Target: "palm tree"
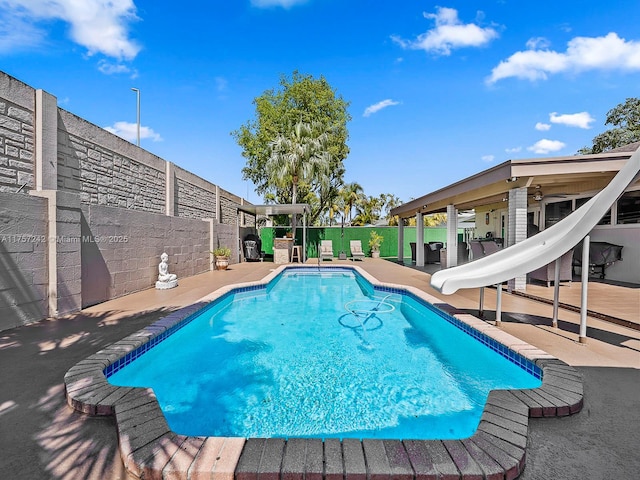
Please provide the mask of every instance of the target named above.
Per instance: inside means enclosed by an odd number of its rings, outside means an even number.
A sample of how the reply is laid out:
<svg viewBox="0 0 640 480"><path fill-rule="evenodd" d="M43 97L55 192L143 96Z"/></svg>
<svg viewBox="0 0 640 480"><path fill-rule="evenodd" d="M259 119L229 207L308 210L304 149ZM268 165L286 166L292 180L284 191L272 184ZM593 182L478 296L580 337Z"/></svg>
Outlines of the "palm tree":
<svg viewBox="0 0 640 480"><path fill-rule="evenodd" d="M345 217L348 217L348 221L351 222L353 218L352 215L353 207L359 203L363 197L364 192L362 186L356 182L345 184L341 191L341 195L344 201Z"/></svg>
<svg viewBox="0 0 640 480"><path fill-rule="evenodd" d="M318 122L307 123L303 122L297 122L287 135L280 135L270 143L270 156L266 165L271 182L276 185L283 187L291 185L291 204L297 203L298 182L308 182L315 178L325 176L332 158L327 150L328 134L322 123ZM295 239L296 217L294 213L292 220L292 228Z"/></svg>
<svg viewBox="0 0 640 480"><path fill-rule="evenodd" d="M366 225L375 223L380 217L380 213L383 203L379 197L369 196L361 201L357 206L358 214L354 220L353 223L357 225Z"/></svg>

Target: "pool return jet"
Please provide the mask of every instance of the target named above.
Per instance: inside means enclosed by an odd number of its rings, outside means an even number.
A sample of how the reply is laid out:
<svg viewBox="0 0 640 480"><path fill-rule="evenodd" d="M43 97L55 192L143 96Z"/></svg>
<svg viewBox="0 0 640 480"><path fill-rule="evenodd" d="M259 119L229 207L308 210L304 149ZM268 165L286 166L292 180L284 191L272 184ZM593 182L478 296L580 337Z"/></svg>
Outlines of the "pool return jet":
<svg viewBox="0 0 640 480"><path fill-rule="evenodd" d="M492 254L469 263L436 272L431 276L431 286L444 294L452 294L461 288L481 288L481 304L483 288L492 285L497 285L496 325L500 325L502 283L546 265L555 260L556 264L555 269L554 314L553 325L557 327L557 318L559 287L559 258L584 240L582 265L588 265L589 253L589 233L627 188L640 178L640 149L637 149L607 186L590 200L558 223L523 241ZM582 268L581 319L579 338L580 343L586 343L586 329L588 268Z"/></svg>

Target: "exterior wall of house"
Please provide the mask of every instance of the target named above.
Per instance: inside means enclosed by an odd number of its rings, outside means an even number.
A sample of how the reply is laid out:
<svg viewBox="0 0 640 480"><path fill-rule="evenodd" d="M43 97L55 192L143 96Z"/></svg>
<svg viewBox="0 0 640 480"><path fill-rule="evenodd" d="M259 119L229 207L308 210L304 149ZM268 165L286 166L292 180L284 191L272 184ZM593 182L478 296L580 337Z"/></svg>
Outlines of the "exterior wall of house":
<svg viewBox="0 0 640 480"><path fill-rule="evenodd" d="M640 284L640 225L619 225L617 226L598 226L593 229L590 234L590 238L591 242L606 242L623 246L622 255L622 261L616 262L605 269L606 279L608 279L637 284Z"/></svg>
<svg viewBox="0 0 640 480"><path fill-rule="evenodd" d="M55 96L27 85L0 71L0 330L77 310L85 306L154 286L160 254L169 253L170 271L183 278L211 269L209 250L222 244L237 252L239 224L255 225L253 217L237 214L243 199L59 107Z"/></svg>
<svg viewBox="0 0 640 480"><path fill-rule="evenodd" d="M623 246L622 254L623 260L606 267L606 278L612 280L640 284L640 225L631 224L629 225L600 225L595 227L590 234L591 241L606 242ZM476 227L475 234L476 238L484 238L489 231L495 236L500 237L501 217L508 214L508 209L489 209L477 208L476 213ZM528 211L534 213L534 218L538 218L541 209L539 205L529 206ZM485 223L486 214L489 214L489 225ZM542 231L544 222L538 225Z"/></svg>

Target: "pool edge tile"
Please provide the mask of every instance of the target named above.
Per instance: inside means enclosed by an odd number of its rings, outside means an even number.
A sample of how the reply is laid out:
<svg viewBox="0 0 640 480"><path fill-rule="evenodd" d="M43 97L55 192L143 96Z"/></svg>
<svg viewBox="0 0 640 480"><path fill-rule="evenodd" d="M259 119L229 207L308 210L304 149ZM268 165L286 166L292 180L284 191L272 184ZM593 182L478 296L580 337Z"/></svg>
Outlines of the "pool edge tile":
<svg viewBox="0 0 640 480"><path fill-rule="evenodd" d="M66 401L73 409L92 415L115 415L118 428L119 450L128 473L141 478L169 477L210 478L217 480L274 480L284 473L282 468L287 449L287 440L276 440L211 437L190 437L176 434L170 430L151 389L111 386L106 377L187 323L200 311L239 288L263 288L290 266L281 266L258 282L248 282L221 288L199 300L194 305L180 309L77 363L66 372L64 380ZM458 313L451 306L452 323L478 339L486 338L503 346L499 352L508 358L519 356L541 371L542 386L532 389L490 392L478 429L472 437L460 440L364 440L308 440L322 443L325 469L321 474L328 480L348 477L358 480L393 474L390 455L391 441L399 470L404 476L424 474L423 478L452 475L461 478L476 478L478 471L486 478L515 478L523 472L528 434L528 418L539 416L559 416L575 414L581 410L583 403L583 377L574 368L543 351L526 343L473 315ZM328 265L323 267L355 270L376 289L394 293L404 292L422 301L443 305L442 301L414 287L382 283L357 266ZM151 403L155 414L140 424L144 431L135 431L136 422L119 424L117 414ZM338 464L327 470L327 455L339 455L344 471ZM430 455L420 464L415 454L419 450ZM218 449L215 460L203 457ZM466 472L469 459L475 467ZM367 459L371 462L372 468L367 468ZM199 466L207 466L206 471L200 470ZM256 454L260 455L247 463Z"/></svg>

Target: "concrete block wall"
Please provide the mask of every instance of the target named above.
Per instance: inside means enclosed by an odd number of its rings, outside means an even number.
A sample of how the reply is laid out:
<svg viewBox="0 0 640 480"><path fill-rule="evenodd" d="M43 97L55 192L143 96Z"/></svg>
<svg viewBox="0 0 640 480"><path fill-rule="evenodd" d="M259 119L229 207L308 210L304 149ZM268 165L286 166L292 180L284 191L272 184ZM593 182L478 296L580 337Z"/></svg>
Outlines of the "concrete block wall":
<svg viewBox="0 0 640 480"><path fill-rule="evenodd" d="M63 109L59 109L58 118L58 188L80 193L82 203L94 204L160 213L165 213L165 161Z"/></svg>
<svg viewBox="0 0 640 480"><path fill-rule="evenodd" d="M55 254L57 314L64 314L79 310L81 306L82 292L81 269L82 242L81 231L81 212L78 194L57 191L56 196L56 221Z"/></svg>
<svg viewBox="0 0 640 480"><path fill-rule="evenodd" d="M160 254L166 251L170 258L170 271L182 278L211 269L210 250L220 245L228 246L237 253L239 223L255 224L253 218L237 212L243 199L59 107L54 96L30 86L0 71L0 194L4 195L0 200L0 330L77 310L83 307L154 286ZM239 260L235 253L231 262Z"/></svg>
<svg viewBox="0 0 640 480"><path fill-rule="evenodd" d="M0 137L0 192L17 192L22 186L22 191L29 191L34 185L33 155L34 149L34 120L35 100L33 89L20 81L6 75L0 75Z"/></svg>
<svg viewBox="0 0 640 480"><path fill-rule="evenodd" d="M161 253L166 252L169 256L169 271L177 275L179 279L210 270L209 237L210 223L197 219L180 218L95 205L83 205L82 210L82 236L83 240L82 271L82 306L84 307L152 287L157 279Z"/></svg>
<svg viewBox="0 0 640 480"><path fill-rule="evenodd" d="M217 195L215 186L199 177L181 168L174 166L175 186L174 194L175 198L175 210L174 215L182 217L197 218L218 218L217 207Z"/></svg>
<svg viewBox="0 0 640 480"><path fill-rule="evenodd" d="M47 229L47 199L32 197L27 194L0 193L0 331L39 320L47 316L48 303L47 245L49 240Z"/></svg>

